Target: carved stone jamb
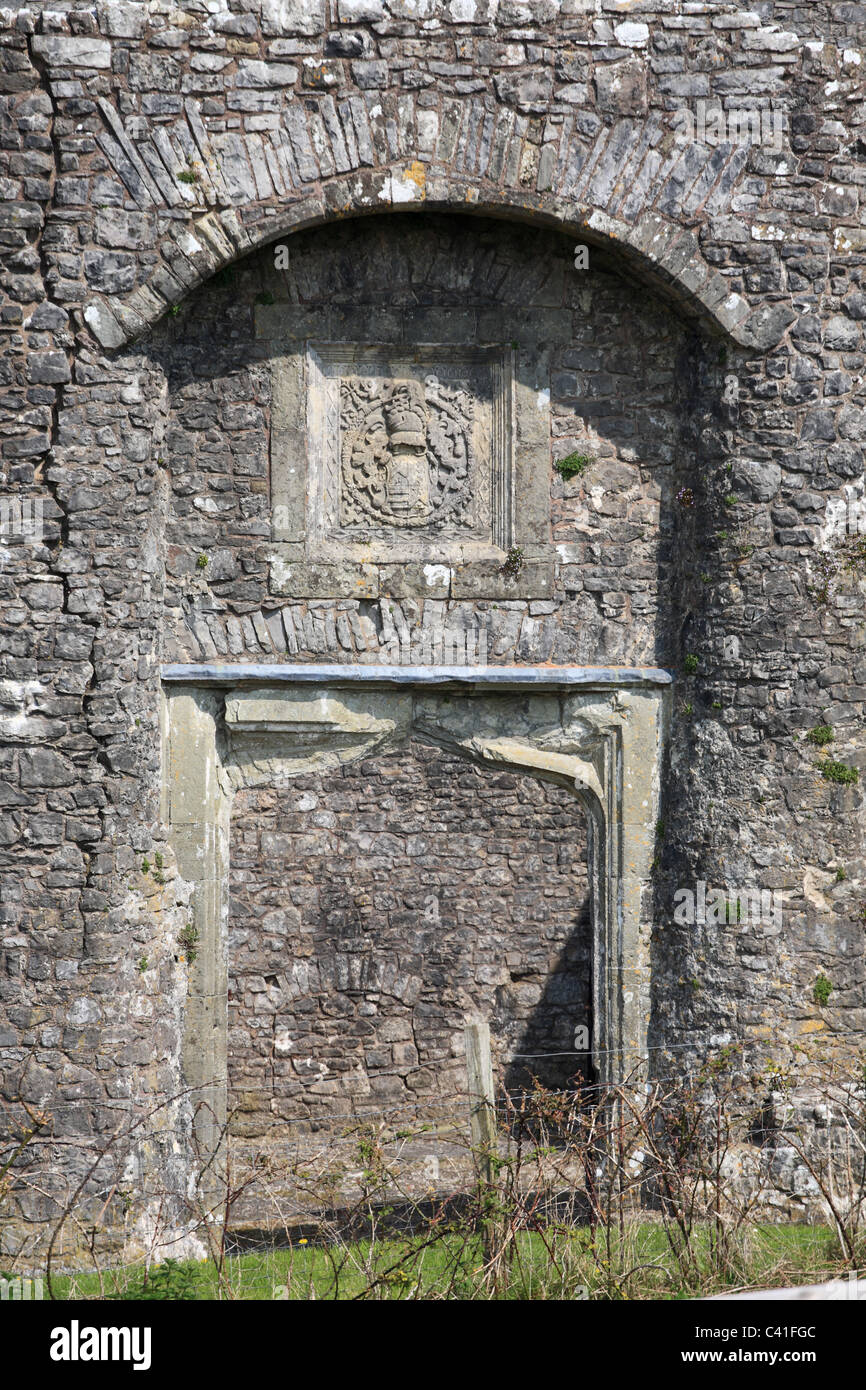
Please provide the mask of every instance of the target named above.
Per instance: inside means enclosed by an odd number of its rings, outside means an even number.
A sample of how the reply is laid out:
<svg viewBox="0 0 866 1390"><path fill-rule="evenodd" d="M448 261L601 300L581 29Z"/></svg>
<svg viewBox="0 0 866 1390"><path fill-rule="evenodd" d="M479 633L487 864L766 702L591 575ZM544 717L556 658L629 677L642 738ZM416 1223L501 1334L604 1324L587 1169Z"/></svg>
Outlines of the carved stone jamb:
<svg viewBox="0 0 866 1390"><path fill-rule="evenodd" d="M412 729L482 764L498 764L569 786L586 810L593 933L593 1061L600 1083L639 1079L645 1071L649 1001L649 947L652 863L660 794L660 767L666 712L662 691L649 686L579 694L535 695L515 705L501 696L472 708L447 696L417 695Z"/></svg>
<svg viewBox="0 0 866 1390"><path fill-rule="evenodd" d="M168 827L179 874L193 887L191 926L195 933L195 959L189 963L189 984L183 1025L182 1069L185 1084L189 1131L184 1163L188 1185L195 1185L195 1167L203 1168L221 1147L226 1116L228 964L227 939L231 792L222 773L224 758L224 699L219 689L192 684L173 688L163 702L162 817Z"/></svg>

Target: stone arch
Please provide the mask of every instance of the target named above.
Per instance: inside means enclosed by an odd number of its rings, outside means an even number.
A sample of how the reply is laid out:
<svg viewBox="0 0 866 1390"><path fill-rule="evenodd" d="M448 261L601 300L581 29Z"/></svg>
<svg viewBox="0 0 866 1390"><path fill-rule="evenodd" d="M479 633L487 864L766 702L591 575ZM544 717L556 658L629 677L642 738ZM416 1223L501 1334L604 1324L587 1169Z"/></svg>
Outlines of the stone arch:
<svg viewBox="0 0 866 1390"><path fill-rule="evenodd" d="M132 140L115 108L104 97L99 103L107 129L98 139L114 170L140 208L166 233L154 239L155 265L146 279L128 294L93 296L84 307L83 318L104 349L117 349L138 338L198 285L236 260L288 234L334 220L391 211L463 212L534 222L556 228L589 245L605 247L626 268L714 332L724 334L743 347L765 350L777 342L793 316L775 304L756 309L702 255L697 214L726 207L731 193L720 191L742 171L742 147L729 146L720 154L707 148L681 187L676 180L682 153L675 148L653 166L645 163L652 142L630 122L618 122L605 131L606 148L620 161L614 178L599 150L590 162L609 172L575 180L568 145L528 184L501 159L493 177L430 158L421 145L400 159L386 158L372 140L363 158L368 167L328 173L304 133L284 127L269 143L259 135L232 135L230 144L211 142L195 102L188 99L172 147L159 127L142 140ZM623 185L630 167L646 170L640 210L623 207ZM170 152L184 148L196 181ZM514 116L504 108L496 114L497 123ZM512 119L511 144L518 123Z"/></svg>
<svg viewBox="0 0 866 1390"><path fill-rule="evenodd" d="M631 225L596 208L586 209L545 194L530 200L499 189L473 189L471 200L457 181L441 178L434 197L425 196L423 179L419 186L419 196L371 202L366 194L359 197L349 181L344 182L346 202L338 204L339 182L331 185L329 206L315 195L283 207L270 209L273 215L247 231L232 210L207 213L161 245L163 263L144 284L127 296L93 297L85 307L84 318L104 348L119 348L143 335L190 292L233 262L291 234L350 217L377 215L384 211L465 213L531 222L563 231L588 245L611 250L624 267L711 330L729 336L743 347L769 347L774 341L743 297L731 291L725 278L705 264L695 234L659 214L649 214ZM407 185L406 167L396 164L384 180Z"/></svg>

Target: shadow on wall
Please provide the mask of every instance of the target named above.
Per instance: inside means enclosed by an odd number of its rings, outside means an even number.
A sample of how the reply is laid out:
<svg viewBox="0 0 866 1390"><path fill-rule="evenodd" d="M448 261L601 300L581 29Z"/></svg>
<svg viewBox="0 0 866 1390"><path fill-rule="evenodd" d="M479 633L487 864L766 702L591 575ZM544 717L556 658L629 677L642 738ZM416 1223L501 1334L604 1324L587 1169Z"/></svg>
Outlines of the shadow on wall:
<svg viewBox="0 0 866 1390"><path fill-rule="evenodd" d="M573 930L543 982L539 998L528 1018L519 1019L512 1001L515 989L519 990L520 974L512 975L512 984L497 989L496 1007L491 1024L494 1033L517 1031L517 1039L508 1065L503 1068L502 1085L519 1109L520 1096L538 1086L552 1090L572 1089L595 1079L591 1050L593 1023L591 983L592 975L592 929L588 899L574 903L572 915Z"/></svg>

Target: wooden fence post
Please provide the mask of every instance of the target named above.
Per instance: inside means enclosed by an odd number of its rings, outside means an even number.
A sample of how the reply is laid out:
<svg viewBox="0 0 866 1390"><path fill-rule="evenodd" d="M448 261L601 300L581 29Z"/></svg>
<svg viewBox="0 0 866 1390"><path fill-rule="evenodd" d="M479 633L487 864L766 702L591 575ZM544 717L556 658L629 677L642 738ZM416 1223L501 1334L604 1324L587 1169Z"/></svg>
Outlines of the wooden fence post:
<svg viewBox="0 0 866 1390"><path fill-rule="evenodd" d="M470 1131L472 1148L479 1173L482 1206L486 1208L492 1200L496 1184L497 1133L489 1025L485 1022L467 1022L465 1028L465 1043L470 1114ZM495 1218L487 1211L482 1218L482 1234L485 1263L490 1263L496 1258Z"/></svg>

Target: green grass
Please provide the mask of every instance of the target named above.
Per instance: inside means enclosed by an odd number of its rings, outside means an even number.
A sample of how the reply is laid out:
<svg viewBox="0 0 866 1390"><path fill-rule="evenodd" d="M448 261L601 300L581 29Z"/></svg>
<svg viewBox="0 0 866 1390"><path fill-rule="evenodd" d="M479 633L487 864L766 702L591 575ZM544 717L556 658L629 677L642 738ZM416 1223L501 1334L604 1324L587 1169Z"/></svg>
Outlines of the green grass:
<svg viewBox="0 0 866 1390"><path fill-rule="evenodd" d="M727 1289L817 1282L840 1275L843 1267L833 1235L827 1227L794 1225L752 1225L726 1261L718 1261L712 1230L706 1227L693 1234L691 1259L681 1249L675 1255L661 1222L627 1224L623 1235L598 1229L594 1240L589 1228L520 1233L512 1244L508 1272L495 1296L507 1299L680 1299ZM64 1299L125 1299L212 1300L223 1298L250 1300L453 1299L489 1299L479 1239L455 1232L430 1239L420 1236L332 1246L306 1245L227 1257L220 1277L214 1262L169 1262L152 1268L147 1282L141 1266L104 1272L101 1280L94 1272L63 1276L54 1280L54 1296Z"/></svg>

